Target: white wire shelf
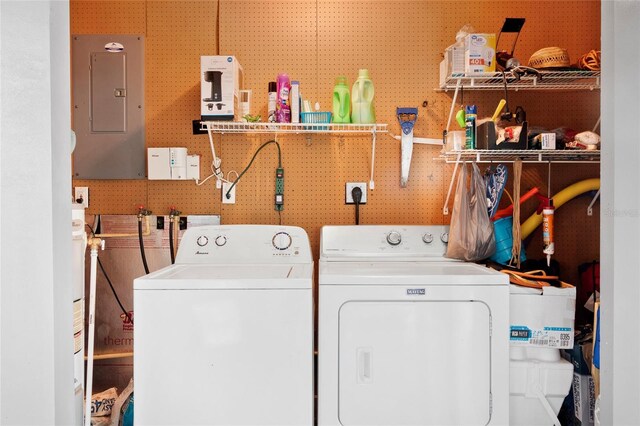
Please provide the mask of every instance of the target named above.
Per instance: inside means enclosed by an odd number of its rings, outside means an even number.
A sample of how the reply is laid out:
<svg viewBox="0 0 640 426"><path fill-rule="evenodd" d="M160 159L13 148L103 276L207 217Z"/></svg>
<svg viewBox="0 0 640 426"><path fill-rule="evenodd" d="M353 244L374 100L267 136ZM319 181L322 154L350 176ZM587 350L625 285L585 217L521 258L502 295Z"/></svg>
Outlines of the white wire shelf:
<svg viewBox="0 0 640 426"><path fill-rule="evenodd" d="M549 162L558 163L598 163L600 160L600 150L574 150L568 149L566 150L470 150L448 151L441 153L439 159L443 160L447 163L458 163L462 161L472 161L481 163L494 162L512 162L520 158L525 163L545 163Z"/></svg>
<svg viewBox="0 0 640 426"><path fill-rule="evenodd" d="M242 122L216 121L203 121L201 124L201 130L207 130L217 133L256 133L283 134L287 133L300 134L341 134L345 135L352 134L360 134L383 133L388 132L387 128L387 124L349 124L327 123L272 123L258 122L254 123Z"/></svg>
<svg viewBox="0 0 640 426"><path fill-rule="evenodd" d="M600 71L569 70L567 71L540 71L540 78L534 75L523 76L518 79L512 72L505 72L508 90L595 90L600 89ZM458 83L466 90L502 90L504 86L503 77L501 72L489 73L467 75L450 75L446 77L440 87L441 91L455 90Z"/></svg>
<svg viewBox="0 0 640 426"><path fill-rule="evenodd" d="M327 123L272 123L258 122L254 123L244 122L214 121L201 121L201 130L208 132L211 147L214 158L215 156L212 134L216 133L221 134L307 134L307 142L310 146L311 140L311 134L339 134L340 136L353 135L370 135L372 144L371 153L371 169L369 185L370 190L375 189L374 176L374 172L376 139L377 133L388 133L387 124L349 124Z"/></svg>

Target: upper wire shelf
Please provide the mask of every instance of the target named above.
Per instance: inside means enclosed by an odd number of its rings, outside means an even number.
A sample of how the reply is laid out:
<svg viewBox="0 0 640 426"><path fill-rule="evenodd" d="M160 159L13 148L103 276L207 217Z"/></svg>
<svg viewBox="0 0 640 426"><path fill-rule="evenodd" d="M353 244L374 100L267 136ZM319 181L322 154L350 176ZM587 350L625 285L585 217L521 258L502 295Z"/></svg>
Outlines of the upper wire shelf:
<svg viewBox="0 0 640 426"><path fill-rule="evenodd" d="M203 121L201 124L201 130L207 130L217 133L285 133L303 134L308 133L315 134L320 133L343 134L369 134L377 132L384 133L388 132L387 128L387 124L349 124L327 123L290 123L240 122L218 121Z"/></svg>
<svg viewBox="0 0 640 426"><path fill-rule="evenodd" d="M512 90L591 90L600 89L600 71L572 70L565 71L540 71L540 77L533 75L527 75L518 77L509 71L505 72L505 76L508 88ZM459 82L461 87L468 90L502 90L504 83L502 72L488 73L468 75L463 74L449 75L441 82L440 89L446 91L455 89Z"/></svg>

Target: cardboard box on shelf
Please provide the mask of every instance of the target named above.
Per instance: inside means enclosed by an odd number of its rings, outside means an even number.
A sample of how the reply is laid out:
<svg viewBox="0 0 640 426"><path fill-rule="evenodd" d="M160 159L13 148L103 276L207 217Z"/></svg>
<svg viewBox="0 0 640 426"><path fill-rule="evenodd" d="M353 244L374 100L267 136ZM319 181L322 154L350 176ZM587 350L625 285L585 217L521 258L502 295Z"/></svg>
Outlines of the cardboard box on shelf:
<svg viewBox="0 0 640 426"><path fill-rule="evenodd" d="M465 73L469 74L486 73L496 72L496 59L495 55L496 43L496 38L495 34L468 34L465 38Z"/></svg>
<svg viewBox="0 0 640 426"><path fill-rule="evenodd" d="M233 120L240 121L239 91L244 88L244 81L243 68L234 56L201 56L201 71L200 75L201 81L201 120Z"/></svg>
<svg viewBox="0 0 640 426"><path fill-rule="evenodd" d="M452 45L445 49L444 58L440 64L440 86L444 86L444 85L448 77L459 77L464 76L465 70L465 49L463 43Z"/></svg>
<svg viewBox="0 0 640 426"><path fill-rule="evenodd" d="M555 150L556 148L556 134L554 133L541 133L541 149L546 150Z"/></svg>

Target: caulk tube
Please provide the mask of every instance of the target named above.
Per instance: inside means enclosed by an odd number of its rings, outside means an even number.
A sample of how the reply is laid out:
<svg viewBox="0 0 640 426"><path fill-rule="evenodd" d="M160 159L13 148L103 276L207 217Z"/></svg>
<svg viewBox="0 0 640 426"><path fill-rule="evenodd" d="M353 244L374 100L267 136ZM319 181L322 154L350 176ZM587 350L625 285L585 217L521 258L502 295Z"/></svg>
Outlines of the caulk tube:
<svg viewBox="0 0 640 426"><path fill-rule="evenodd" d="M551 257L554 253L554 209L553 202L550 198L549 205L544 207L542 212L543 238L543 246L544 244L543 252L546 256L547 260L547 265L550 266L550 261Z"/></svg>

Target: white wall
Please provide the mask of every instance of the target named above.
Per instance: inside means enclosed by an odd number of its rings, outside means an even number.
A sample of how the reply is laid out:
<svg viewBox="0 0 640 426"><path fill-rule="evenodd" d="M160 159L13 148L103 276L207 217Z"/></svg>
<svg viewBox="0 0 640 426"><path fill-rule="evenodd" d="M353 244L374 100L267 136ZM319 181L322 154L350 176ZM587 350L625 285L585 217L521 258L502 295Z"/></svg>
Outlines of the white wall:
<svg viewBox="0 0 640 426"><path fill-rule="evenodd" d="M71 190L70 144L69 21L68 1L13 1L1 0L0 5L0 47L2 57L0 67L0 374L0 423L10 425L71 424L73 411L73 331L72 325L70 196Z"/></svg>
<svg viewBox="0 0 640 426"><path fill-rule="evenodd" d="M604 425L640 425L640 46L640 1L602 1L602 83L602 158L601 243L601 320L602 324L601 337L601 420Z"/></svg>

